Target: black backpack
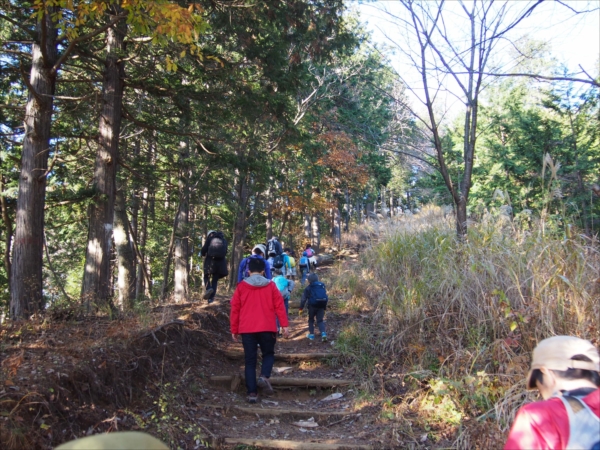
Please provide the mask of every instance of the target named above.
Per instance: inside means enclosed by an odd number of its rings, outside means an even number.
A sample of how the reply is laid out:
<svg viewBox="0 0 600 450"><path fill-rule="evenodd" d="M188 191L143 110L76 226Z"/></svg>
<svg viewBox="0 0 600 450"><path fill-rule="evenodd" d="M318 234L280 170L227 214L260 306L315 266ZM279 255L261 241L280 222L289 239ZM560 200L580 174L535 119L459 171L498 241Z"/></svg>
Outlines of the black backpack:
<svg viewBox="0 0 600 450"><path fill-rule="evenodd" d="M309 305L318 308L326 308L328 300L328 296L327 294L325 285L321 282L315 282L310 284L310 290Z"/></svg>
<svg viewBox="0 0 600 450"><path fill-rule="evenodd" d="M221 232L217 232L210 240L207 252L207 256L216 259L224 259L226 256L228 248L228 244L224 236Z"/></svg>
<svg viewBox="0 0 600 450"><path fill-rule="evenodd" d="M282 253L282 249L281 245L277 240L273 239L267 242L267 256L270 256L273 252L275 255L279 255Z"/></svg>
<svg viewBox="0 0 600 450"><path fill-rule="evenodd" d="M284 259L282 254L275 256L275 258L273 260L273 268L276 269L281 269L284 265Z"/></svg>

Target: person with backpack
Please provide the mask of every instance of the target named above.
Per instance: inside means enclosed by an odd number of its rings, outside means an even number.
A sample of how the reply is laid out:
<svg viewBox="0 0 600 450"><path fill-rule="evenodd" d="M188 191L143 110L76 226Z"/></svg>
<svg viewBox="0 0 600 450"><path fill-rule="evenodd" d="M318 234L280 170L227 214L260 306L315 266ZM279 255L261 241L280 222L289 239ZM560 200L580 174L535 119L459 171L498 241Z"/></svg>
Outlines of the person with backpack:
<svg viewBox="0 0 600 450"><path fill-rule="evenodd" d="M316 254L312 248L311 244L306 244L305 251L307 253L307 257L311 258L312 257Z"/></svg>
<svg viewBox="0 0 600 450"><path fill-rule="evenodd" d="M285 271L286 261L286 257L285 253L277 254L273 252L272 251L269 255L268 261L271 266L272 269L280 270L283 272Z"/></svg>
<svg viewBox="0 0 600 450"><path fill-rule="evenodd" d="M289 319L289 302L290 296L294 286L293 282L285 277L280 269L274 269L274 275L273 281L276 285L283 298L286 312L286 315ZM278 319L277 324L279 336L281 337L282 333L280 327Z"/></svg>
<svg viewBox="0 0 600 450"><path fill-rule="evenodd" d="M287 277L289 275L293 279L295 279L296 273L296 262L291 249L290 248L286 248L285 250L284 248L284 253L287 257L285 262L286 266L285 276Z"/></svg>
<svg viewBox="0 0 600 450"><path fill-rule="evenodd" d="M306 251L304 251L300 259L298 264L301 274L301 283L303 286L307 278L307 276L309 272L309 265L310 263Z"/></svg>
<svg viewBox="0 0 600 450"><path fill-rule="evenodd" d="M280 255L283 253L282 245L281 244L278 240L277 236L273 236L267 243L267 255L271 256L272 252L275 256Z"/></svg>
<svg viewBox="0 0 600 450"><path fill-rule="evenodd" d="M238 276L237 283L239 284L241 281L250 276L249 265L250 260L258 258L265 260L266 249L265 245L261 244L256 244L252 250L252 255L243 259L240 263L238 270ZM266 264L265 271L265 277L270 280L272 278L270 266L269 264Z"/></svg>
<svg viewBox="0 0 600 450"><path fill-rule="evenodd" d="M600 450L600 356L595 346L589 341L570 336L555 336L541 341L533 351L531 368L526 379L526 387L530 390L538 390L544 400L527 404L519 409L504 447L505 450L546 449L558 450L567 449L579 449Z"/></svg>
<svg viewBox="0 0 600 450"><path fill-rule="evenodd" d="M327 339L326 329L324 321L325 312L328 301L328 297L325 285L321 282L320 282L317 274L311 273L308 277L309 284L304 290L301 300L299 314L302 314L305 305L308 304L308 325L309 331L306 337L311 341L315 339L314 332L314 323L316 318L317 325L321 334L321 341L326 343Z"/></svg>
<svg viewBox="0 0 600 450"><path fill-rule="evenodd" d="M218 279L228 276L228 269L226 257L228 246L227 241L221 231L212 230L208 232L204 245L201 250L201 256L204 257L203 270L203 278L205 289L203 299L208 300L209 304L213 302L217 291Z"/></svg>
<svg viewBox="0 0 600 450"><path fill-rule="evenodd" d="M312 249L311 244L307 244L306 247L305 251L309 260L309 271L312 272L316 272L317 264L317 259L315 251Z"/></svg>
<svg viewBox="0 0 600 450"><path fill-rule="evenodd" d="M283 335L287 338L289 325L282 296L274 283L264 277L266 264L265 260L261 258L250 258L249 264L250 276L239 283L231 299L230 328L233 340L237 342L241 335L245 359L245 381L247 389L247 402L252 403L257 403L258 386L267 395L273 395L273 390L269 380L274 362L274 354L277 334L276 318L281 323ZM257 346L261 348L262 360L260 375L257 381L256 375L257 357Z"/></svg>

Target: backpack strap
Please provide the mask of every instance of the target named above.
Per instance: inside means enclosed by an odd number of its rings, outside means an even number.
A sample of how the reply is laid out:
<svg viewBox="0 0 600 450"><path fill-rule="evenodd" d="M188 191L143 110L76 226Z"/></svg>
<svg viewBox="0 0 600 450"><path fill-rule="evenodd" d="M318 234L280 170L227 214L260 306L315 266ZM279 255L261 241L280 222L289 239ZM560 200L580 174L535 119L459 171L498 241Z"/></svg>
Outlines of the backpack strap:
<svg viewBox="0 0 600 450"><path fill-rule="evenodd" d="M250 257L246 257L242 262L243 266L242 271L242 278L245 278L246 276L246 272L249 262Z"/></svg>
<svg viewBox="0 0 600 450"><path fill-rule="evenodd" d="M597 431L600 426L600 419L581 398L580 396L563 393L563 396L558 396L562 402L566 410L569 423L569 438L566 449L595 449L600 446L600 437Z"/></svg>

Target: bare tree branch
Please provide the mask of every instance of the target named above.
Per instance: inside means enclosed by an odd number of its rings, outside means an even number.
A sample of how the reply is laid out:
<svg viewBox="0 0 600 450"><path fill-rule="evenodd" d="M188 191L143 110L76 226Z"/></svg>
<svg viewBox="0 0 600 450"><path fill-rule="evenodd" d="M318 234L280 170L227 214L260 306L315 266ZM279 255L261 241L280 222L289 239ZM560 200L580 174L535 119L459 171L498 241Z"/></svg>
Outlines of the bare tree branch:
<svg viewBox="0 0 600 450"><path fill-rule="evenodd" d="M571 77L545 76L537 74L517 73L485 73L485 75L497 77L524 77L533 78L542 81L546 81L550 82L555 81L567 81L588 84L598 87L600 87L600 83L592 79L586 79ZM586 73L586 75L590 75Z"/></svg>

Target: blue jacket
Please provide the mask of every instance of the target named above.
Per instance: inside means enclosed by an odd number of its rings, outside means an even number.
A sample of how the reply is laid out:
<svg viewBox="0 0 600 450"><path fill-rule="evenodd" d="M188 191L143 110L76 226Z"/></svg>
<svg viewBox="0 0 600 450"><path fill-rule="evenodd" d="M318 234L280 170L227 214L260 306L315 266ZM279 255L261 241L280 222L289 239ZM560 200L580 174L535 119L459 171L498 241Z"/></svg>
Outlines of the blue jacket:
<svg viewBox="0 0 600 450"><path fill-rule="evenodd" d="M261 256L257 255L254 254L249 257L243 259L240 264L238 270L238 280L237 278L238 285L244 278L244 270L246 267L246 262L251 258L256 258L265 259ZM271 275L271 270L269 262L265 260L265 278L269 279L270 280L272 276Z"/></svg>

